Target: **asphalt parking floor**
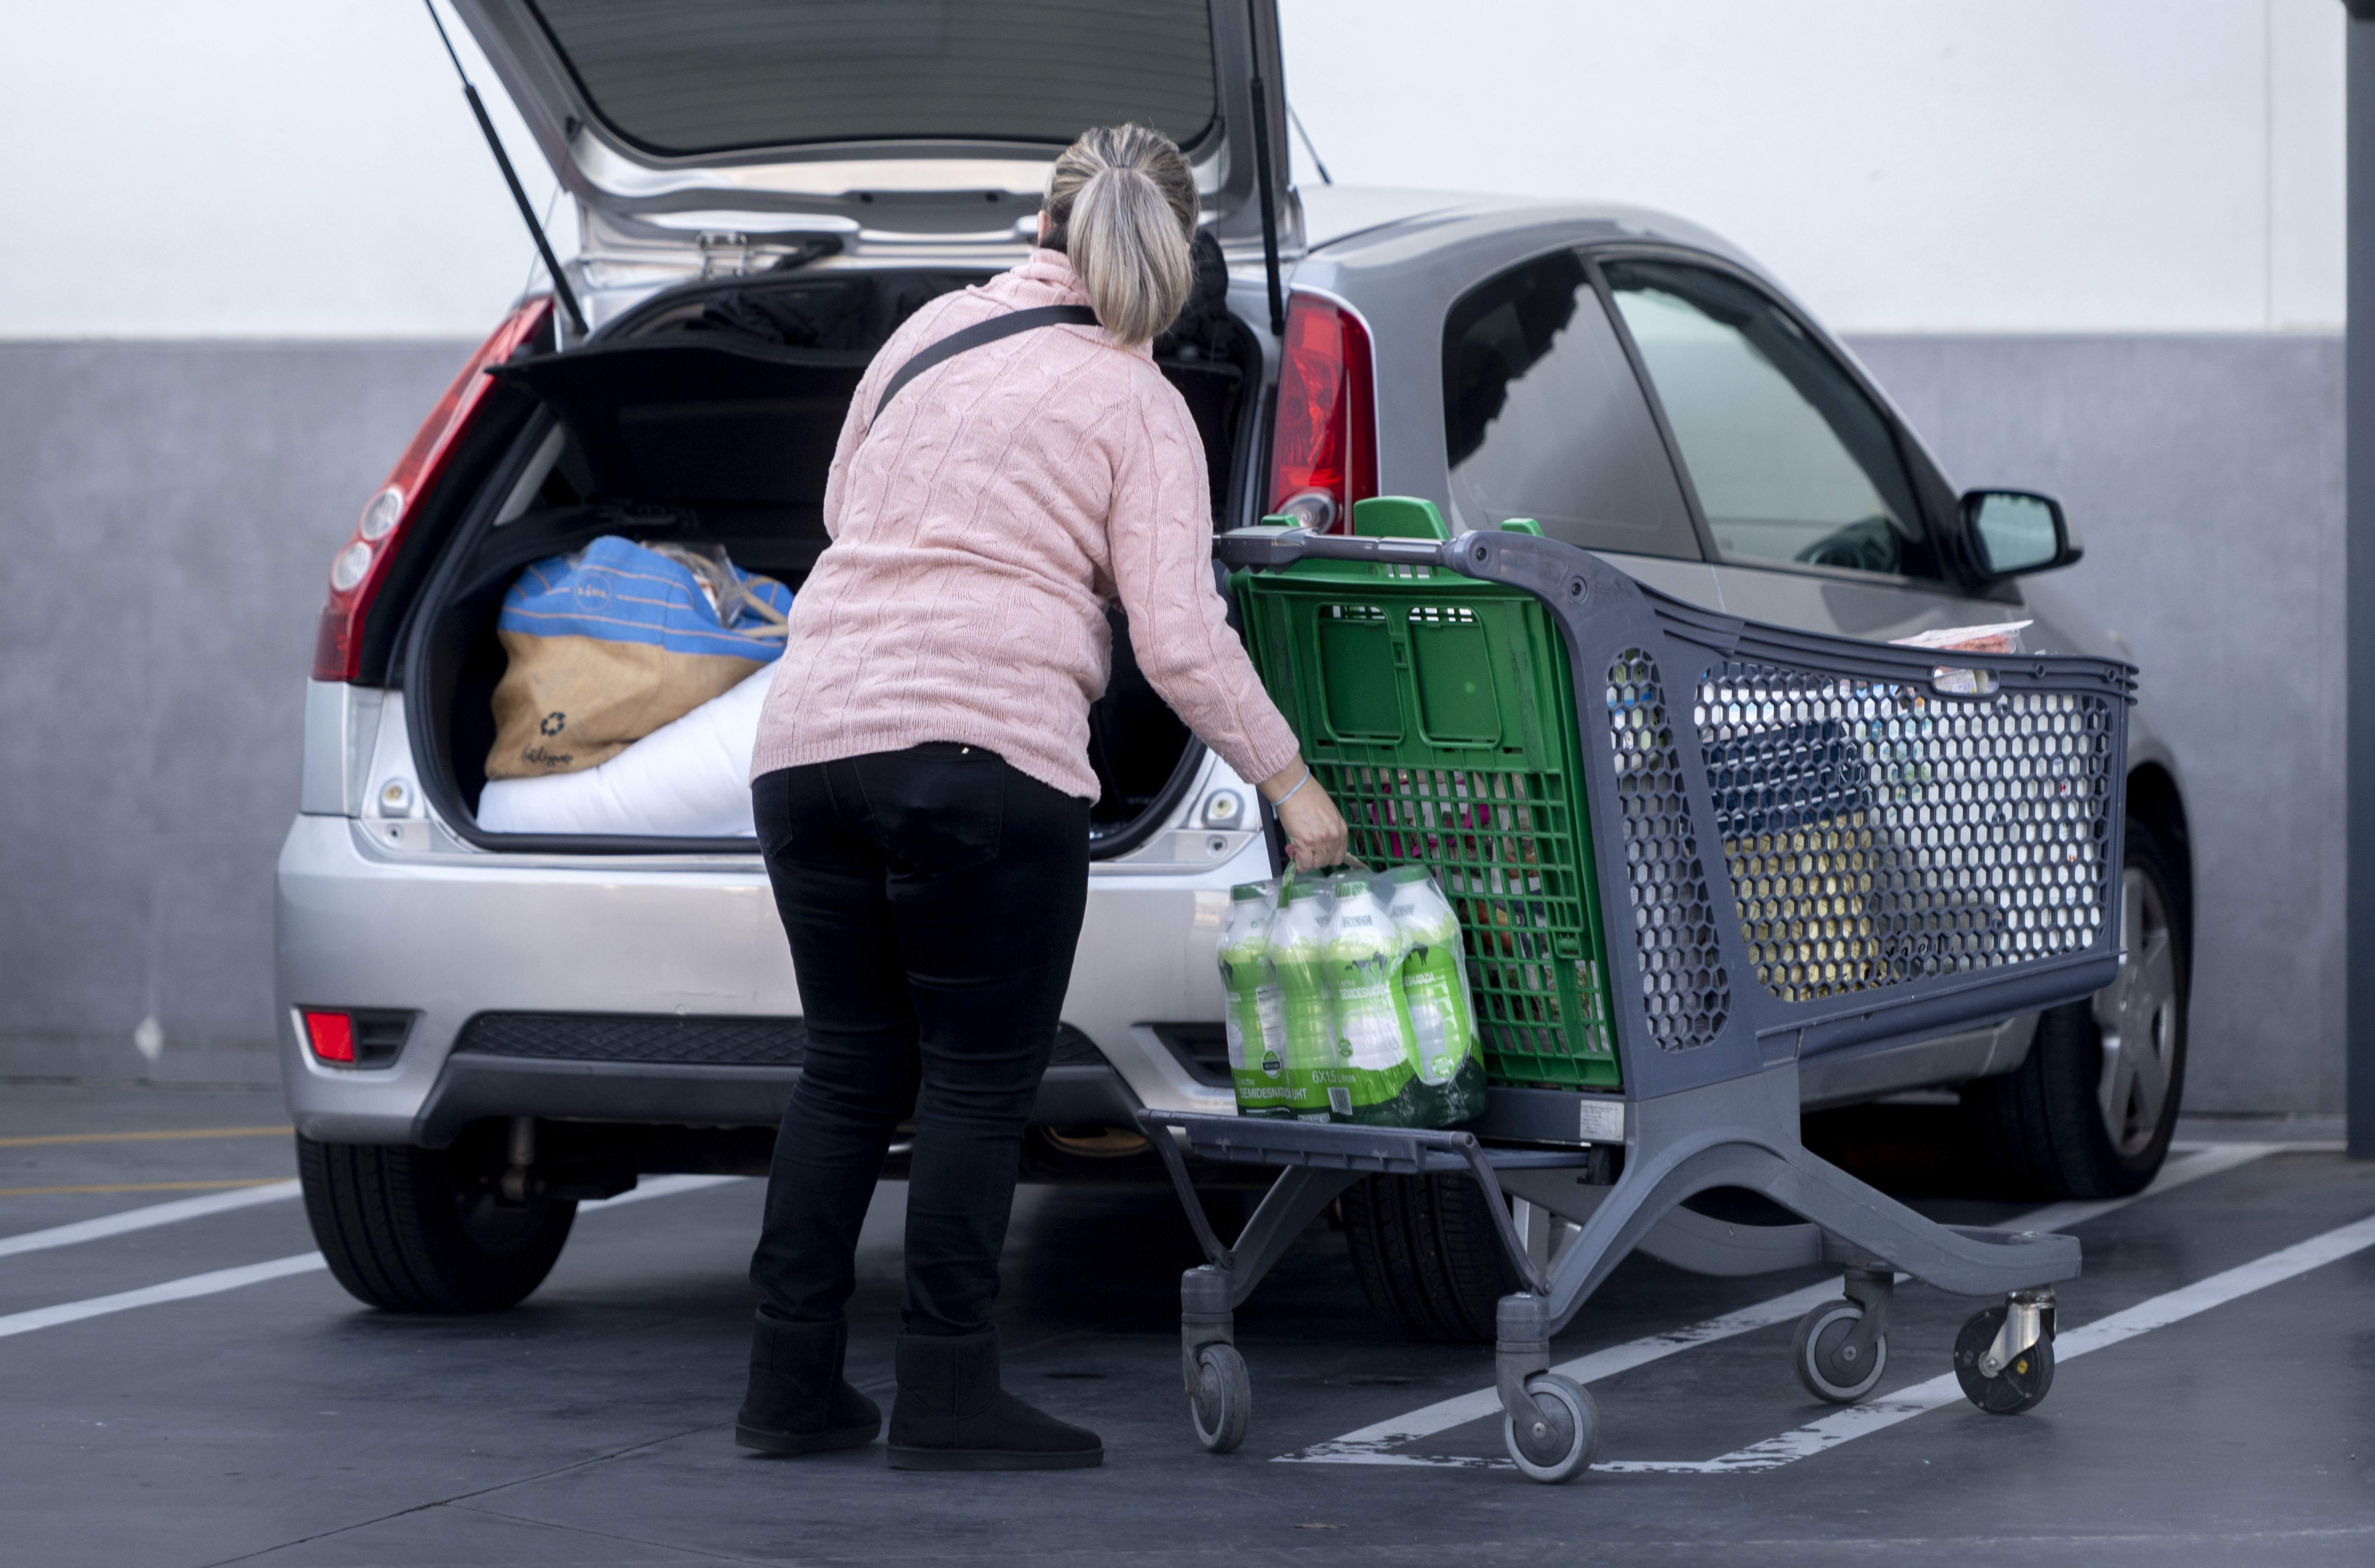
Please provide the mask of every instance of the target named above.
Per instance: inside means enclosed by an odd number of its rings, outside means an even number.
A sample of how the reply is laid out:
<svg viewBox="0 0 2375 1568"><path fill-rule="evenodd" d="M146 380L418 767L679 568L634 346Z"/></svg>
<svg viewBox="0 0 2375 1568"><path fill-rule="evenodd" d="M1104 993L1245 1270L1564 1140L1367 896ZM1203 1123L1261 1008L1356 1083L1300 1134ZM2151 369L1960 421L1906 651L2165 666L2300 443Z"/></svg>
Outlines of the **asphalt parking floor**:
<svg viewBox="0 0 2375 1568"><path fill-rule="evenodd" d="M2062 1291L2059 1370L2046 1403L2019 1418L1987 1417L1937 1386L1956 1326L1979 1303L1903 1284L1880 1394L1852 1413L1811 1401L1786 1367L1791 1324L1834 1275L1706 1279L1637 1257L1623 1267L1553 1351L1591 1384L1607 1430L1599 1468L1561 1489L1526 1482L1503 1459L1497 1416L1463 1398L1491 1384L1489 1351L1406 1344L1367 1310L1335 1233L1316 1227L1237 1317L1256 1390L1251 1432L1238 1454L1216 1458L1197 1446L1177 1383L1176 1276L1198 1254L1164 1189L1026 1188L1014 1224L1001 1316L1010 1388L1105 1437L1105 1468L1065 1474L957 1476L890 1472L879 1448L789 1461L747 1455L731 1444L752 1298L742 1273L762 1197L757 1181L668 1179L585 1210L552 1279L521 1308L479 1318L398 1318L354 1303L313 1258L277 1094L0 1085L0 1562L14 1565L413 1564L1468 1562L1832 1563L1836 1562L2368 1564L2375 1548L2375 1168L2314 1144L2189 1140L2154 1191L2125 1204L2036 1217L2083 1238L2086 1274ZM869 1225L853 1319L851 1376L888 1405L903 1188L886 1185ZM1938 1217L1995 1223L2036 1207L1938 1195L1914 1199Z"/></svg>

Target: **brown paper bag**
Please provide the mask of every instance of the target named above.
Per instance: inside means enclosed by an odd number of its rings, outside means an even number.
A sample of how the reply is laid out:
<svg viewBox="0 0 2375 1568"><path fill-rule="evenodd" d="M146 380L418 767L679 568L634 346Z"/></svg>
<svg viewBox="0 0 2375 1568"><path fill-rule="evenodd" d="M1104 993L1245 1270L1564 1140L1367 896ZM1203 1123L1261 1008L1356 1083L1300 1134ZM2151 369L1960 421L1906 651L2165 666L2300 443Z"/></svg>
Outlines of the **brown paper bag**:
<svg viewBox="0 0 2375 1568"><path fill-rule="evenodd" d="M491 706L498 732L485 768L489 779L511 779L577 772L609 760L633 741L729 690L755 672L759 663L728 655L681 654L646 643L614 642L576 635L544 637L501 631L499 634L511 665L494 690Z"/></svg>

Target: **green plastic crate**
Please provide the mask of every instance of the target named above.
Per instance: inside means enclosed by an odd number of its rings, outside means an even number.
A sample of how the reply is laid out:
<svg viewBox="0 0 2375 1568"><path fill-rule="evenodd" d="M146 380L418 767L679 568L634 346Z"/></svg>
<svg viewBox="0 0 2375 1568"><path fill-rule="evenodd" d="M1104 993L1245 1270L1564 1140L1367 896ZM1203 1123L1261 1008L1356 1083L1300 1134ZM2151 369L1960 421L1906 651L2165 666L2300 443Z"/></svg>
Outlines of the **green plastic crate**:
<svg viewBox="0 0 2375 1568"><path fill-rule="evenodd" d="M1312 560L1277 571L1241 571L1232 576L1257 668L1351 827L1352 854L1374 867L1424 863L1460 914L1489 1079L1506 1085L1610 1088L1619 1084L1573 691L1566 649L1555 625L1531 595L1431 566ZM1355 507L1355 532L1384 536L1444 536L1432 504L1389 497Z"/></svg>

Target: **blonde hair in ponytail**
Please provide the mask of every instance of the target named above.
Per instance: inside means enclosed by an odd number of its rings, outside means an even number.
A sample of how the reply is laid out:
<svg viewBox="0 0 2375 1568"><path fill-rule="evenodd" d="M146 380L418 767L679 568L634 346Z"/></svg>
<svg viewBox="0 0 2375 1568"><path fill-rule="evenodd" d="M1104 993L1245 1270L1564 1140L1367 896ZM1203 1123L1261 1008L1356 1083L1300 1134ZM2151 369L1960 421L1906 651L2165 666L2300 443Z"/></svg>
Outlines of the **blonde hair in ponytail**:
<svg viewBox="0 0 2375 1568"><path fill-rule="evenodd" d="M1134 346L1158 336L1176 318L1194 284L1191 244L1200 206L1192 171L1176 143L1153 130L1131 124L1089 130L1061 155L1051 174L1045 206L1051 221L1046 245L1067 252L1101 325L1122 344Z"/></svg>

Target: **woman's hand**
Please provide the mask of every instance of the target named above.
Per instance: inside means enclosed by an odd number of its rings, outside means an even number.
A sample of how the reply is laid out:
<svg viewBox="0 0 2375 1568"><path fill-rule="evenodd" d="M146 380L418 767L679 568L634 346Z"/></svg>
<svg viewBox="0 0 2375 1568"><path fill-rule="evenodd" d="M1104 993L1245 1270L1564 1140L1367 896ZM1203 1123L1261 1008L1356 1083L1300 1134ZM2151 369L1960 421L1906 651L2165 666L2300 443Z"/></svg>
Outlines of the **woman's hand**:
<svg viewBox="0 0 2375 1568"><path fill-rule="evenodd" d="M1263 796L1272 804L1288 842L1288 852L1296 867L1307 874L1343 862L1348 842L1348 827L1333 801L1300 759L1258 785Z"/></svg>

